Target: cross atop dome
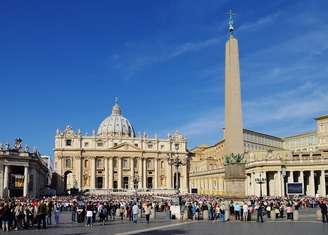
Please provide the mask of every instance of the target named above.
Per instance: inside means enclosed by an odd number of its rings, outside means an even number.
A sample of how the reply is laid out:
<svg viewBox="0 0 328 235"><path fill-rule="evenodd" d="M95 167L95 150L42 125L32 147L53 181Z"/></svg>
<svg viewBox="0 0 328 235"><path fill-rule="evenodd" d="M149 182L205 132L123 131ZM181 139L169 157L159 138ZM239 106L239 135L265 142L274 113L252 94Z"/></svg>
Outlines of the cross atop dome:
<svg viewBox="0 0 328 235"><path fill-rule="evenodd" d="M118 103L118 97L115 97L115 103L112 109L112 115L121 115L121 111L120 107Z"/></svg>

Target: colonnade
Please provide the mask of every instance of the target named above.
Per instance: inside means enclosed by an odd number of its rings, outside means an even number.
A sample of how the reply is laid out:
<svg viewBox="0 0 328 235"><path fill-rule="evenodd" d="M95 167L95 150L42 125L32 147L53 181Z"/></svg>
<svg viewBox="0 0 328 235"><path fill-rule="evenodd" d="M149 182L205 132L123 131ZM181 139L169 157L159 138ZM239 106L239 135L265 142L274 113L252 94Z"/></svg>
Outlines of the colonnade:
<svg viewBox="0 0 328 235"><path fill-rule="evenodd" d="M10 196L9 184L10 168L9 170L10 166L8 165L4 165L3 185L3 190L7 190L6 191L8 195L6 196ZM27 166L23 166L24 168L24 178L23 191L23 195L24 197L28 195L29 191L28 189L29 185L30 178L29 173L29 167ZM34 189L33 192L35 192Z"/></svg>
<svg viewBox="0 0 328 235"><path fill-rule="evenodd" d="M246 195L253 195L260 196L261 190L263 196L284 196L288 194L286 186L287 183L303 183L303 194L309 196L315 196L318 194L321 196L327 196L326 183L326 174L325 170L319 169L314 169L312 170L288 170L284 171L278 170L273 170L267 171L261 170L255 170L247 173L246 176L245 189ZM261 178L264 179L262 183L259 182Z"/></svg>
<svg viewBox="0 0 328 235"><path fill-rule="evenodd" d="M198 177L194 176L190 181L191 185L190 186L192 190L194 188L198 190L197 194L217 195L223 195L224 193L224 177L222 176L218 176Z"/></svg>

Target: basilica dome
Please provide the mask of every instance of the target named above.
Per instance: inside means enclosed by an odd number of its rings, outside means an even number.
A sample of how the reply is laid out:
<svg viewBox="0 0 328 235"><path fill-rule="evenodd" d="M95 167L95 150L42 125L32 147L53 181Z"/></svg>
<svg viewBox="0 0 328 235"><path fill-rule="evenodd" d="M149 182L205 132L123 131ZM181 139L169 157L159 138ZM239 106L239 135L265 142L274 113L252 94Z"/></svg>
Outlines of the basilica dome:
<svg viewBox="0 0 328 235"><path fill-rule="evenodd" d="M112 109L112 114L103 121L100 125L97 132L98 136L99 135L120 136L135 137L135 133L133 127L127 119L121 115L121 111L120 106L119 106L117 101L116 101Z"/></svg>

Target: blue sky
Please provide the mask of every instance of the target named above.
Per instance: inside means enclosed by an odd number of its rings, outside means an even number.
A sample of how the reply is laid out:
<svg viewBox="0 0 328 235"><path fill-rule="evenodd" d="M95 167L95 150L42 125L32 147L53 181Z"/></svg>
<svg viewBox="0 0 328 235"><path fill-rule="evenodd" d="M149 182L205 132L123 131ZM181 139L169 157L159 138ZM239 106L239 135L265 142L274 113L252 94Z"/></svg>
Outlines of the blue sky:
<svg viewBox="0 0 328 235"><path fill-rule="evenodd" d="M212 0L192 1L186 0L136 1L27 1L3 0L0 6L0 81L1 90L0 143L12 142L18 135L31 147L36 146L43 154L52 154L56 127L62 129L68 124L90 134L111 111L115 96L119 97L123 114L130 120L137 132L146 132L164 137L170 132L178 130L187 136L190 148L199 144L213 144L222 138L224 102L224 45L227 38L227 13L230 8L235 11L236 35L239 41L244 123L246 128L280 136L295 134L315 129L314 117L328 113L328 13L328 1L278 1L222 1Z"/></svg>

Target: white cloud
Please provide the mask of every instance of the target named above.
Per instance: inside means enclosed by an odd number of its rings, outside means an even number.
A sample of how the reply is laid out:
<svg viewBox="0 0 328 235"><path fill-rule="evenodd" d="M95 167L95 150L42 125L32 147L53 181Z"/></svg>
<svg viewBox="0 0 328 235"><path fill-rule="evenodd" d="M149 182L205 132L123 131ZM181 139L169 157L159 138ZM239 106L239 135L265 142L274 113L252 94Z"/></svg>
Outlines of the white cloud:
<svg viewBox="0 0 328 235"><path fill-rule="evenodd" d="M258 19L257 21L253 22L249 22L241 25L237 30L240 31L251 31L259 29L259 28L267 26L271 24L280 16L281 12L276 12L272 14L270 14L268 15Z"/></svg>

